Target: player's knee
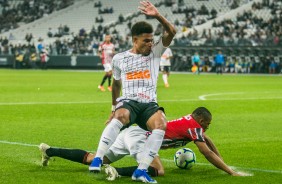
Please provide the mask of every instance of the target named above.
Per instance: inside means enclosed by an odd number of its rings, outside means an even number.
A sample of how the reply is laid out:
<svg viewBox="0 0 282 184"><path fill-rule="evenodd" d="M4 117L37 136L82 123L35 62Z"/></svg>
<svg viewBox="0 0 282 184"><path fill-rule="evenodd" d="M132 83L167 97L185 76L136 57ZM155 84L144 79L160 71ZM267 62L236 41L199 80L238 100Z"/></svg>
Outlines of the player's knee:
<svg viewBox="0 0 282 184"><path fill-rule="evenodd" d="M129 111L126 109L119 109L115 112L114 117L114 118L119 120L119 121L125 125L129 122Z"/></svg>
<svg viewBox="0 0 282 184"><path fill-rule="evenodd" d="M163 111L160 110L156 113L155 114L152 118L151 117L147 123L147 128L150 130L158 129L163 130L165 131L166 129L166 123L167 121L165 116L163 112Z"/></svg>
<svg viewBox="0 0 282 184"><path fill-rule="evenodd" d="M164 130L165 132L167 125L167 121L165 115L162 111L159 111L160 114L161 112L160 121L158 121L157 128L158 129Z"/></svg>
<svg viewBox="0 0 282 184"><path fill-rule="evenodd" d="M152 131L153 130L161 130L165 131L166 129L166 122L160 121L152 123L147 123L147 128Z"/></svg>
<svg viewBox="0 0 282 184"><path fill-rule="evenodd" d="M166 129L166 122L159 122L161 123L157 123L157 125L155 126L156 127L152 129L157 129L165 131Z"/></svg>

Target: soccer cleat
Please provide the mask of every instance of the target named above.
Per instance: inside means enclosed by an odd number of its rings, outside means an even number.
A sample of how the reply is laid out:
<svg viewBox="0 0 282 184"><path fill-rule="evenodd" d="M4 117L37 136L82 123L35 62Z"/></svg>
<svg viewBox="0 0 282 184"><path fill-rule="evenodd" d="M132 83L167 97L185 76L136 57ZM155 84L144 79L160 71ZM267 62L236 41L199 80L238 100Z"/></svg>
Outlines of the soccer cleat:
<svg viewBox="0 0 282 184"><path fill-rule="evenodd" d="M44 143L41 143L39 146L39 150L41 151L42 155L42 166L47 166L50 158L46 153L46 150L50 148L50 146Z"/></svg>
<svg viewBox="0 0 282 184"><path fill-rule="evenodd" d="M107 89L109 89L107 90L111 92L112 91L112 87L110 86L109 85Z"/></svg>
<svg viewBox="0 0 282 184"><path fill-rule="evenodd" d="M99 85L98 88L100 91L104 92L105 90L103 86Z"/></svg>
<svg viewBox="0 0 282 184"><path fill-rule="evenodd" d="M89 171L91 172L98 173L101 171L102 161L100 157L95 157L91 163L89 167Z"/></svg>
<svg viewBox="0 0 282 184"><path fill-rule="evenodd" d="M113 167L107 164L106 166L105 164L105 172L107 176L107 177L106 179L110 181L116 180L116 179L121 177L118 173L116 169Z"/></svg>
<svg viewBox="0 0 282 184"><path fill-rule="evenodd" d="M169 86L168 82L167 84L166 82L165 87L168 88Z"/></svg>
<svg viewBox="0 0 282 184"><path fill-rule="evenodd" d="M132 176L132 180L137 181L141 181L145 183L157 183L157 181L151 178L147 173L145 169L136 169L133 174Z"/></svg>

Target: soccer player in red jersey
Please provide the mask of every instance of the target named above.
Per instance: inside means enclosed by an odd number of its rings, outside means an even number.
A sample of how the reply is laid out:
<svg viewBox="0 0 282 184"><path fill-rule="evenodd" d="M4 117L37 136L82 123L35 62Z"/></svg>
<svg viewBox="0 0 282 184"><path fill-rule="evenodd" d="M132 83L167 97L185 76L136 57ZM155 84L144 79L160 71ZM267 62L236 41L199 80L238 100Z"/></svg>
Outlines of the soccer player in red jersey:
<svg viewBox="0 0 282 184"><path fill-rule="evenodd" d="M104 77L103 77L102 81L98 87L101 91L105 91L105 90L103 86L106 80L108 79L108 90L111 91L112 91L111 85L112 69L111 63L115 52L115 47L113 43L111 43L111 36L106 34L104 42L99 46L98 50L98 54L100 57L101 58L105 73Z"/></svg>
<svg viewBox="0 0 282 184"><path fill-rule="evenodd" d="M218 168L233 176L241 176L245 173L237 173L225 164L218 150L210 138L205 133L211 122L212 116L208 109L204 107L196 108L191 115L186 115L181 118L167 122L167 127L161 149L175 148L183 146L192 141L196 144L200 152L205 156L208 161ZM142 149L144 149L146 139L150 136L151 132L143 129L137 126L131 126L131 127L124 129L119 135L114 143L106 153L103 159L104 164L110 164L122 158L126 155L131 155L139 163L142 157ZM42 143L39 147L42 152L42 162L43 166L47 166L50 157L56 156L88 165L94 158L96 153L90 153L84 150L70 149L54 148ZM137 166L121 168L114 168L108 165L107 165L105 170L108 175L108 180L113 180L120 176L131 176L137 167ZM158 155L156 156L148 169L148 173L152 176L164 176L164 168Z"/></svg>

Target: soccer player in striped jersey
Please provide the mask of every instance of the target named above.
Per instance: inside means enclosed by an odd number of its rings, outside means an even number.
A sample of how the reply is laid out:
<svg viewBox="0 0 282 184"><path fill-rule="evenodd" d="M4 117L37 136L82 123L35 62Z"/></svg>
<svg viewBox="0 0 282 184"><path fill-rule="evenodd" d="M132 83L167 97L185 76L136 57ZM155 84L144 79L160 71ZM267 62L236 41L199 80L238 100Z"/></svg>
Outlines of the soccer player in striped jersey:
<svg viewBox="0 0 282 184"><path fill-rule="evenodd" d="M107 126L103 132L98 147L96 156L89 167L89 171L97 173L101 171L102 159L107 151L114 142L123 126L129 126L135 122L143 129L152 131L152 135L146 140L146 144L143 151L143 157L138 167L132 175L132 180L155 183L157 182L150 178L146 172L152 161L160 149L165 132L166 126L166 119L162 108L158 106L157 101L156 89L161 55L166 47L168 47L176 33L174 26L163 16L159 12L155 6L147 0L140 2L139 10L144 14L153 18L157 19L164 28L165 32L158 41L154 41L153 36L153 30L152 25L144 21L138 22L132 26L131 31L133 46L131 49L115 55L112 61L113 71L112 100L112 112ZM122 96L119 95L122 89Z"/></svg>
<svg viewBox="0 0 282 184"><path fill-rule="evenodd" d="M103 77L102 81L98 87L101 91L105 91L104 87L103 86L107 79L108 79L108 88L106 88L110 91L112 91L111 82L112 72L112 68L111 64L115 51L115 47L113 43L111 43L111 36L109 35L105 35L105 39L103 43L101 44L100 45L98 49L98 54L100 57L101 58L105 73L104 77Z"/></svg>
<svg viewBox="0 0 282 184"><path fill-rule="evenodd" d="M186 115L181 118L167 122L167 127L161 149L175 148L183 146L192 141L196 144L200 151L211 164L233 176L242 176L245 174L235 172L225 164L218 150L210 138L205 133L211 122L212 116L208 109L204 107L199 107L193 111L191 115ZM103 159L103 164L109 164L121 159L126 155L130 155L139 163L141 162L143 155L142 153L147 139L151 136L151 132L143 129L137 126L131 126L131 127L124 129L118 136L114 143L106 153ZM57 156L69 160L89 165L94 158L96 153L90 153L86 151L77 149L72 149L54 148L42 143L39 147L42 152L42 165L47 166L50 157ZM137 168L137 166L121 168L113 168L112 166L106 165L105 171L108 176L107 180L114 180L120 176L131 176ZM164 168L158 155L157 155L152 162L148 170L149 175L154 176L164 176Z"/></svg>
<svg viewBox="0 0 282 184"><path fill-rule="evenodd" d="M162 55L160 64L160 68L162 72L162 77L166 88L169 87L168 78L170 74L171 62L171 60L173 56L172 52L170 48L167 48L163 54Z"/></svg>

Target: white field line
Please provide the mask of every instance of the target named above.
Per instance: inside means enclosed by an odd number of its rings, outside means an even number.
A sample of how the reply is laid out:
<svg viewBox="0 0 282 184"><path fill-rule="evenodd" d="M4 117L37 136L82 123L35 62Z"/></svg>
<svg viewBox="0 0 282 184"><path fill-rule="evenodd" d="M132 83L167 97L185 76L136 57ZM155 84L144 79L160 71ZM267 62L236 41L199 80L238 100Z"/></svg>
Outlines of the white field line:
<svg viewBox="0 0 282 184"><path fill-rule="evenodd" d="M60 104L93 104L98 103L96 104L106 103L110 103L110 101L82 101L78 102L4 102L0 103L0 105L45 105Z"/></svg>
<svg viewBox="0 0 282 184"><path fill-rule="evenodd" d="M229 166L231 167L235 169L235 170L238 169L253 171L262 172L271 173L275 173L282 174L282 171L280 170L272 170L257 168L250 168L234 166ZM16 142L12 142L4 140L0 140L0 143L4 144L15 145L31 147L37 147L40 145L26 143ZM197 165L209 166L213 166L213 165L206 163L197 163ZM167 159L162 158L161 160L167 162L174 162L173 160Z"/></svg>
<svg viewBox="0 0 282 184"><path fill-rule="evenodd" d="M173 102L171 103L178 102L188 102L204 100L209 101L231 101L250 100L269 100L282 99L282 95L280 98L279 96L273 97L263 97L259 98L255 97L243 98L223 98L205 99L206 95L203 95L198 98L202 97L200 98L202 99L190 99L172 100L158 100L158 102L168 102L166 103ZM112 103L109 101L79 101L75 102L0 102L0 105L4 106L19 105L55 105L60 104L64 105L73 104L101 104ZM209 95L209 96L213 96L212 95ZM214 96L216 96L217 95L213 95Z"/></svg>
<svg viewBox="0 0 282 184"><path fill-rule="evenodd" d="M207 100L206 97L215 96L219 96L233 94L245 94L242 92L233 92L229 93L221 93L211 94L207 94L199 96L199 99L202 100Z"/></svg>
<svg viewBox="0 0 282 184"><path fill-rule="evenodd" d="M282 95L280 98L279 95L282 93L276 93L279 94L278 96L272 97L265 97L267 96L261 97L255 97L239 98L231 98L225 99L227 98L220 99L216 98L218 99L207 99L207 97L216 96L233 95L237 95L248 94L245 92L229 92L225 93L221 93L209 94L205 94L198 97L201 100L246 100L244 99L248 100L259 99L257 100L262 99L281 99L282 97ZM274 93L269 91L265 91L263 92L259 92L259 94L272 94ZM258 93L254 93L252 94L256 94Z"/></svg>

